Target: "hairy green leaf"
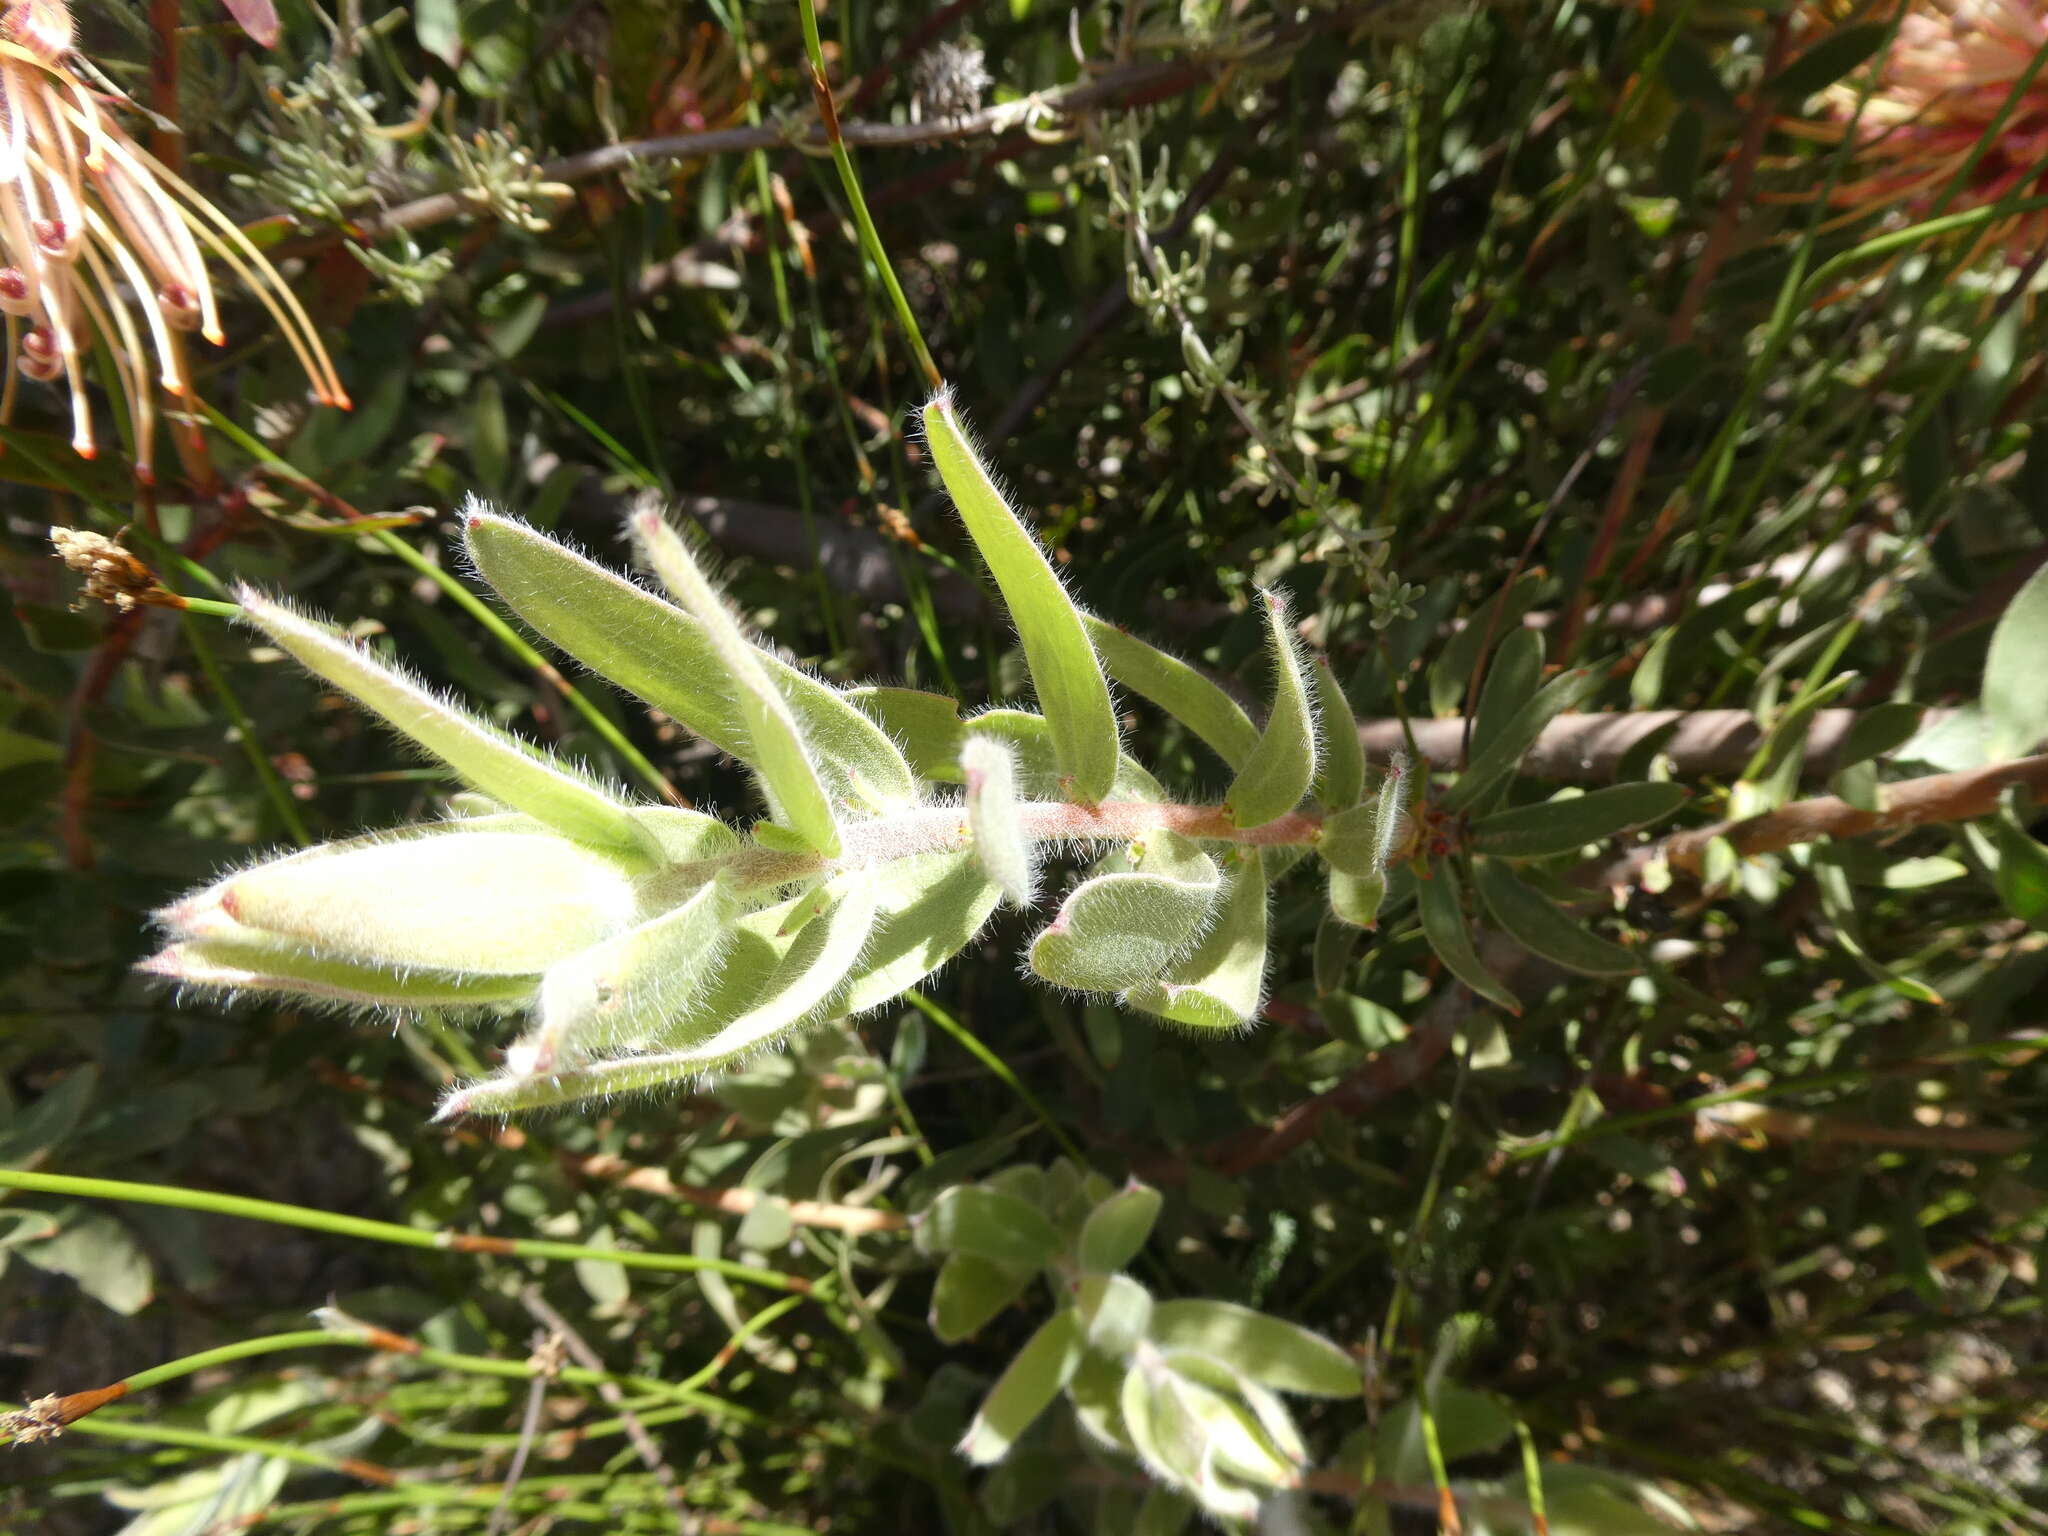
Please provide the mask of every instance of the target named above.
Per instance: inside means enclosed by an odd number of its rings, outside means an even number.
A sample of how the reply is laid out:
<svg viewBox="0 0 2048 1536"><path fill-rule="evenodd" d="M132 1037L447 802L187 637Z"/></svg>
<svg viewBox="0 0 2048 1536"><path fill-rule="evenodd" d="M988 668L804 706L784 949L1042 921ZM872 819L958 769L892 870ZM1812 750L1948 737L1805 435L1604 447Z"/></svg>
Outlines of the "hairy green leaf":
<svg viewBox="0 0 2048 1536"><path fill-rule="evenodd" d="M872 935L832 1007L841 1014L857 1014L893 999L961 952L995 908L1001 892L984 875L971 854L942 852L898 858L858 876L873 886L878 914Z"/></svg>
<svg viewBox="0 0 2048 1536"><path fill-rule="evenodd" d="M1088 631L1111 677L1185 726L1233 770L1240 769L1257 747L1261 733L1231 695L1190 665L1111 624L1091 616L1086 619Z"/></svg>
<svg viewBox="0 0 2048 1536"><path fill-rule="evenodd" d="M136 965L138 971L187 987L238 992L271 993L404 1011L431 1008L459 1010L495 1005L522 1005L534 999L542 980L537 974L469 975L414 966L382 966L309 954L304 945L266 935L250 934L171 944Z"/></svg>
<svg viewBox="0 0 2048 1536"><path fill-rule="evenodd" d="M1321 723L1321 753L1313 788L1316 800L1328 810L1342 810L1357 804L1365 792L1366 764L1355 718L1348 700L1326 657L1317 654L1313 662L1316 705Z"/></svg>
<svg viewBox="0 0 2048 1536"><path fill-rule="evenodd" d="M508 1053L517 1071L548 1072L560 1065L578 1065L601 1052L636 1044L687 1007L707 987L723 963L738 913L736 900L726 883L713 879L674 908L629 931L549 967L542 985L537 1027Z"/></svg>
<svg viewBox="0 0 2048 1536"><path fill-rule="evenodd" d="M1155 978L1198 942L1209 921L1222 878L1217 865L1190 840L1168 831L1146 834L1134 850L1121 850L1097 866L1112 872L1094 874L1069 893L1052 922L1033 939L1027 952L1033 972L1055 984L1086 992L1120 992Z"/></svg>
<svg viewBox="0 0 2048 1536"><path fill-rule="evenodd" d="M1354 928L1369 929L1376 926L1379 913L1386 897L1389 882L1384 875L1354 876L1332 868L1328 871L1327 891L1331 912L1344 923Z"/></svg>
<svg viewBox="0 0 2048 1536"><path fill-rule="evenodd" d="M1262 1002L1267 955L1267 890L1262 864L1255 851L1233 867L1214 922L1200 944L1158 978L1134 985L1122 996L1126 1006L1199 1029L1237 1030L1256 1018Z"/></svg>
<svg viewBox="0 0 2048 1536"><path fill-rule="evenodd" d="M294 942L308 954L394 969L420 967L482 975L530 975L626 929L640 919L635 881L614 857L540 831L502 830L494 824L454 823L424 835L326 845L242 871L158 914L174 940Z"/></svg>
<svg viewBox="0 0 2048 1536"><path fill-rule="evenodd" d="M973 1335L1016 1300L1030 1284L1037 1270L1006 1265L964 1250L951 1253L942 1263L935 1281L929 1315L930 1327L942 1343L954 1344Z"/></svg>
<svg viewBox="0 0 2048 1536"><path fill-rule="evenodd" d="M676 1017L664 1021L649 1043L667 1047L544 1073L525 1073L515 1068L456 1090L442 1101L437 1119L473 1113L509 1113L601 1094L629 1092L711 1072L753 1055L827 1012L874 933L877 908L876 886L856 874L741 919L733 928L733 947L717 983L697 995Z"/></svg>
<svg viewBox="0 0 2048 1536"><path fill-rule="evenodd" d="M236 592L245 619L306 667L352 697L455 770L462 779L487 796L518 809L575 840L645 864L654 852L622 803L591 780L485 720L444 701L419 682L378 661L354 643L245 586Z"/></svg>
<svg viewBox="0 0 2048 1536"><path fill-rule="evenodd" d="M1014 1195L978 1185L960 1185L944 1192L918 1220L915 1237L920 1250L929 1253L966 1252L999 1263L1035 1270L1050 1262L1059 1248L1058 1235L1040 1208Z"/></svg>
<svg viewBox="0 0 2048 1536"><path fill-rule="evenodd" d="M1085 1274L1074 1287L1075 1305L1083 1321L1088 1348L1115 1359L1127 1356L1146 1335L1155 1299L1143 1285L1120 1273Z"/></svg>
<svg viewBox="0 0 2048 1536"><path fill-rule="evenodd" d="M474 567L524 622L584 665L675 719L681 725L733 757L741 757L746 741L743 715L705 627L673 604L567 548L530 526L489 512L474 499L464 508L465 548ZM905 807L916 801L917 787L909 765L886 731L827 684L761 650L758 659L776 681L820 766L833 780L834 793L855 803Z"/></svg>
<svg viewBox="0 0 2048 1536"><path fill-rule="evenodd" d="M775 820L796 833L808 847L829 858L840 851L840 836L834 804L791 709L729 608L701 571L682 538L657 511L643 510L632 517L632 532L644 556L677 601L701 625L724 677L737 697L746 747L737 755L757 773Z"/></svg>
<svg viewBox="0 0 2048 1536"><path fill-rule="evenodd" d="M1316 722L1305 667L1284 596L1276 592L1261 593L1274 667L1275 701L1257 744L1225 794L1237 827L1261 826L1295 809L1310 786L1317 768Z"/></svg>
<svg viewBox="0 0 2048 1536"><path fill-rule="evenodd" d="M1035 882L1033 848L1025 836L1017 810L1016 757L1008 746L987 735L971 735L961 750L961 770L966 787L966 810L977 860L986 876L1002 890L1013 907L1030 906Z"/></svg>
<svg viewBox="0 0 2048 1536"><path fill-rule="evenodd" d="M1115 778L1119 753L1117 721L1103 673L1080 614L1043 551L998 490L966 435L950 396L942 393L925 406L922 418L933 461L997 583L1019 633L1041 711L1050 728L1061 772L1070 782L1073 799L1094 804L1108 795Z"/></svg>

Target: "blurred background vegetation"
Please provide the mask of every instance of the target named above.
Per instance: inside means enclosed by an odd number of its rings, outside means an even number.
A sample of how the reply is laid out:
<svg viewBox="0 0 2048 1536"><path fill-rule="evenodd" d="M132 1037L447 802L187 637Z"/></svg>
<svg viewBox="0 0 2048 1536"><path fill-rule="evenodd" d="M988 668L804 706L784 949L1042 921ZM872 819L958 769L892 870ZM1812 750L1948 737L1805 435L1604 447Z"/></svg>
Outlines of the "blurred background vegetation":
<svg viewBox="0 0 2048 1536"><path fill-rule="evenodd" d="M1315 1475L1266 1516L1272 1530L1535 1529L1479 1494L1540 1464L1622 1474L1560 1530L2047 1531L2043 991L2048 868L2024 792L1983 817L1629 869L1609 924L1651 958L1629 982L1520 970L1524 1013L1430 1011L1457 988L1408 921L1354 945L1320 931L1315 883L1281 887L1266 1022L1226 1041L1173 1034L1020 981L1010 914L916 1006L886 1009L691 1094L518 1123L428 1124L441 1085L489 1063L505 1037L179 1002L133 975L152 907L258 850L438 815L445 783L273 651L193 614L80 611L47 529L119 530L184 592L248 579L338 616L523 732L706 804L744 801L732 767L617 696L522 649L449 566L451 513L472 491L619 564L622 507L651 490L705 530L747 615L825 674L1000 697L1017 659L905 421L930 388L826 156L795 6L654 0L279 0L273 40L259 3L78 4L79 50L136 103L130 127L253 232L309 307L356 404L328 410L246 300L199 363L208 439L139 492L118 447L75 459L61 393L25 386L6 438L0 715L0 1166L257 1198L409 1228L428 1248L168 1206L15 1190L0 1210L0 1396L26 1402L342 1312L445 1353L307 1349L209 1364L0 1457L0 1523L24 1532L1160 1529L1186 1517L1052 1416L999 1472L973 1475L951 1450L979 1394L1047 1311L1035 1293L957 1344L927 1326L934 1266L893 1219L949 1183L1078 1151L1167 1195L1141 1274L1161 1294L1235 1300L1326 1333L1365 1365L1365 1399L1303 1407ZM1909 9L1655 3L833 3L821 13L827 70L875 224L932 355L1086 604L1256 693L1264 677L1253 585L1287 588L1365 718L1455 719L1503 630L1530 627L1600 689L1515 782L1518 803L1620 779L1669 778L1693 791L1681 828L1985 764L1978 701L1992 631L2045 557L2038 43L2013 52L1973 116L1914 92L2006 13L2041 30L2036 0ZM1217 771L1174 726L1137 708L1134 737L1167 781L1214 792ZM603 1251L729 1259L797 1281L799 1302L718 1274L622 1265ZM582 1245L572 1262L430 1246L440 1230ZM604 1385L530 1371L554 1337L598 1361ZM1948 136L1858 148L1858 108ZM2005 633L2036 656L2048 613L2018 613Z"/></svg>

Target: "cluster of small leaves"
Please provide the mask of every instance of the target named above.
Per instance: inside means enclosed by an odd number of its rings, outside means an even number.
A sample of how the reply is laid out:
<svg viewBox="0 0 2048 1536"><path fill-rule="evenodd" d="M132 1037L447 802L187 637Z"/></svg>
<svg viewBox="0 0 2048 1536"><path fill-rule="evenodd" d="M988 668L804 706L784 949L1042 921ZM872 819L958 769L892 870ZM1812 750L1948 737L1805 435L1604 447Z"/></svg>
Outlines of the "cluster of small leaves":
<svg viewBox="0 0 2048 1536"><path fill-rule="evenodd" d="M1052 1403L1063 1394L1093 1449L1137 1463L1167 1491L1146 1529L1169 1530L1169 1512L1183 1499L1219 1520L1250 1520L1274 1491L1300 1488L1309 1453L1279 1393L1350 1399L1362 1390L1360 1366L1329 1341L1278 1318L1230 1303L1187 1299L1161 1301L1126 1270L1140 1257L1161 1211L1160 1191L1136 1182L1118 1190L1099 1174L1062 1159L1045 1168L1018 1164L975 1184L948 1187L915 1221L919 1249L943 1259L933 1291L931 1326L941 1340L954 1343L975 1335L1043 1275L1058 1304L996 1380L965 1433L960 1448L973 1464L1006 1462ZM1017 1493L997 1482L985 1497L1014 1502ZM1027 1478L1033 1460L1027 1455L1014 1462Z"/></svg>

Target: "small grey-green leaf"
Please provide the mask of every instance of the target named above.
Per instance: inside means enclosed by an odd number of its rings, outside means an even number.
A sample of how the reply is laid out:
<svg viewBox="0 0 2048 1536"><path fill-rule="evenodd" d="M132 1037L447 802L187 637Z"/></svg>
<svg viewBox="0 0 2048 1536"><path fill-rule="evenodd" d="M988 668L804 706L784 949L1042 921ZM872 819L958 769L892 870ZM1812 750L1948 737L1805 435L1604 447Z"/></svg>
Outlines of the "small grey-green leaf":
<svg viewBox="0 0 2048 1536"><path fill-rule="evenodd" d="M959 1447L970 1462L986 1466L1001 1460L1071 1380L1084 1355L1081 1318L1071 1309L1057 1313L1037 1330L991 1389Z"/></svg>
<svg viewBox="0 0 2048 1536"><path fill-rule="evenodd" d="M1474 863L1474 882L1483 903L1503 931L1530 952L1572 971L1590 975L1629 975L1641 970L1640 962L1631 952L1593 933L1540 892L1523 882L1504 863L1483 857Z"/></svg>
<svg viewBox="0 0 2048 1536"><path fill-rule="evenodd" d="M1130 871L1096 874L1070 892L1053 921L1032 940L1027 957L1034 972L1054 984L1088 992L1120 992L1156 977L1200 940L1221 882L1221 870L1192 840L1163 830L1145 835Z"/></svg>
<svg viewBox="0 0 2048 1536"><path fill-rule="evenodd" d="M715 985L700 993L648 1041L662 1048L545 1073L511 1069L457 1090L442 1101L437 1119L475 1113L509 1113L598 1095L629 1092L706 1074L754 1055L829 1012L875 932L879 891L862 871L743 918L733 928L733 949Z"/></svg>
<svg viewBox="0 0 2048 1536"><path fill-rule="evenodd" d="M1123 1000L1129 1007L1199 1029L1236 1030L1255 1019L1263 998L1267 953L1267 892L1262 863L1255 853L1239 861L1232 872L1215 921L1198 946L1156 979L1141 982L1124 993Z"/></svg>
<svg viewBox="0 0 2048 1536"><path fill-rule="evenodd" d="M1327 888L1331 914L1353 929L1374 928L1388 891L1388 879L1383 875L1357 877L1332 868L1328 871Z"/></svg>
<svg viewBox="0 0 2048 1536"><path fill-rule="evenodd" d="M1290 812L1299 804L1315 776L1317 761L1316 724L1305 666L1283 594L1267 591L1259 594L1264 605L1274 674L1275 701L1256 746L1225 794L1236 826L1243 828L1262 825Z"/></svg>
<svg viewBox="0 0 2048 1536"><path fill-rule="evenodd" d="M933 1253L967 1252L994 1262L1032 1270L1049 1263L1058 1250L1058 1236L1047 1217L1035 1206L1011 1194L975 1185L962 1185L944 1192L921 1217L915 1235L920 1250Z"/></svg>
<svg viewBox="0 0 2048 1536"><path fill-rule="evenodd" d="M1084 1270L1095 1273L1109 1273L1125 1269L1141 1252L1157 1220L1164 1200L1158 1189L1135 1182L1094 1207L1084 1221L1076 1245L1076 1258Z"/></svg>
<svg viewBox="0 0 2048 1536"><path fill-rule="evenodd" d="M1098 618L1087 617L1088 631L1109 673L1119 684L1149 701L1184 726L1207 745L1233 770L1240 769L1258 745L1260 731L1232 697L1192 666Z"/></svg>
<svg viewBox="0 0 2048 1536"><path fill-rule="evenodd" d="M2029 578L1999 619L1991 641L1982 684L1982 704L1989 727L1989 754L1992 761L2020 757L2034 751L2048 735L2048 672L2042 661L2048 654L2048 564Z"/></svg>
<svg viewBox="0 0 2048 1536"><path fill-rule="evenodd" d="M934 1333L942 1343L953 1344L972 1336L1019 1297L1033 1279L1036 1270L1011 1267L965 1251L955 1251L945 1259L935 1280L929 1318Z"/></svg>
<svg viewBox="0 0 2048 1536"><path fill-rule="evenodd" d="M1426 940L1452 974L1474 992L1517 1016L1521 1007L1511 991L1485 968L1474 946L1462 900L1455 866L1446 859L1431 860L1430 877L1417 882L1418 913Z"/></svg>
<svg viewBox="0 0 2048 1536"><path fill-rule="evenodd" d="M1119 753L1118 725L1102 669L1080 614L1044 552L998 490L964 431L950 396L942 393L923 408L922 419L934 464L997 583L1017 627L1041 711L1050 728L1061 771L1070 780L1073 798L1093 805L1108 795L1116 775Z"/></svg>
<svg viewBox="0 0 2048 1536"><path fill-rule="evenodd" d="M1231 1302L1183 1299L1158 1302L1153 1313L1149 1336L1161 1349L1186 1349L1213 1356L1254 1381L1275 1390L1322 1397L1347 1398L1359 1395L1364 1383L1359 1365L1344 1350L1324 1337L1292 1323Z"/></svg>
<svg viewBox="0 0 2048 1536"><path fill-rule="evenodd" d="M1492 813L1473 825L1469 844L1475 852L1511 859L1534 859L1576 851L1619 833L1664 819L1688 801L1689 791L1670 782L1613 785L1578 795Z"/></svg>

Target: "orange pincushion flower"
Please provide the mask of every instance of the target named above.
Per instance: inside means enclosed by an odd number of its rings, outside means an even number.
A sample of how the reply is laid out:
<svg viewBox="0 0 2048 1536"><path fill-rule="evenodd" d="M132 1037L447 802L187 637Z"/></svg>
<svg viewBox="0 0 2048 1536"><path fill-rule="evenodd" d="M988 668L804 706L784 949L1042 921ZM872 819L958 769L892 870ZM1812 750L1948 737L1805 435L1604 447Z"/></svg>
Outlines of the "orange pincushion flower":
<svg viewBox="0 0 2048 1536"><path fill-rule="evenodd" d="M138 476L150 479L156 412L149 373L190 411L198 405L184 349L184 333L195 331L217 346L225 341L203 247L263 303L296 353L320 402L347 407L348 397L307 315L273 268L229 219L135 143L109 113L118 100L88 87L74 68L72 21L65 0L13 0L0 6L0 301L12 365L0 396L0 425L11 419L18 377L66 384L70 396L74 450L89 458L98 450L84 386L85 353L95 332L105 344L132 418Z"/></svg>
<svg viewBox="0 0 2048 1536"><path fill-rule="evenodd" d="M1863 71L1829 88L1823 97L1833 125L1787 125L1809 136L1836 139L1853 130L1861 178L1835 188L1833 202L1863 212L1899 205L1918 212L1930 208L1964 169L2048 38L2048 5L2041 0L1909 0L1891 47L1874 62L1875 83L1856 118L1865 76ZM2048 70L2032 81L1945 207L1957 213L1989 205L2017 191L2023 196L2048 192ZM2048 214L2038 210L1998 220L1981 234L1976 251L2002 246L2017 260L2033 254L2048 237Z"/></svg>

